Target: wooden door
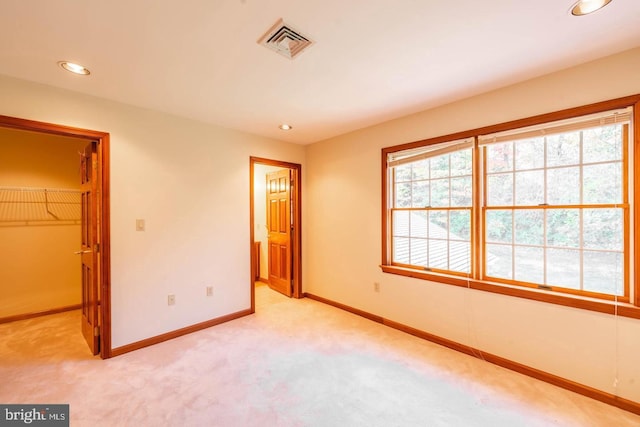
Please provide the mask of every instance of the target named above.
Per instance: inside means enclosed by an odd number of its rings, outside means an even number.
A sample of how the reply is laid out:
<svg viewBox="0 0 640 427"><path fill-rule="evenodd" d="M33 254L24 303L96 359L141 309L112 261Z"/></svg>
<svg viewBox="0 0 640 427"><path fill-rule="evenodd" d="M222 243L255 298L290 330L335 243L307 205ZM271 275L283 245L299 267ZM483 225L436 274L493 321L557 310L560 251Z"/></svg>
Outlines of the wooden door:
<svg viewBox="0 0 640 427"><path fill-rule="evenodd" d="M91 351L95 356L100 351L99 344L99 312L98 269L98 242L97 227L98 219L97 215L98 209L97 196L98 161L97 142L90 142L85 148L81 158L81 251L75 252L81 256L82 274L81 278L82 288L82 333Z"/></svg>
<svg viewBox="0 0 640 427"><path fill-rule="evenodd" d="M292 292L292 265L291 258L292 252L291 245L292 241L291 236L291 173L289 169L285 169L267 174L267 213L268 245L269 287L291 298Z"/></svg>

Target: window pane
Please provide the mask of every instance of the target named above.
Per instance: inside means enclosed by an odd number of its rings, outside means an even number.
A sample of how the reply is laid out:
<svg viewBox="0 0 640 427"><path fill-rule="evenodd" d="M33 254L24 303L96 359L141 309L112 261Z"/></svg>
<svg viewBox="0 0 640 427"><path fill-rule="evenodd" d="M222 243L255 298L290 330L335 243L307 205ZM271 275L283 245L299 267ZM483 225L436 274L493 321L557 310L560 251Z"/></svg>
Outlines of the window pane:
<svg viewBox="0 0 640 427"><path fill-rule="evenodd" d="M451 167L450 176L472 175L472 150L470 149L458 151L450 154Z"/></svg>
<svg viewBox="0 0 640 427"><path fill-rule="evenodd" d="M425 207L429 205L429 181L416 181L412 183L412 207Z"/></svg>
<svg viewBox="0 0 640 427"><path fill-rule="evenodd" d="M595 165L587 165L583 167L583 184L584 204L590 204L604 203L609 204L622 203L622 188L621 163L606 163Z"/></svg>
<svg viewBox="0 0 640 427"><path fill-rule="evenodd" d="M410 263L409 239L407 238L394 237L393 242L393 262L406 264Z"/></svg>
<svg viewBox="0 0 640 427"><path fill-rule="evenodd" d="M409 237L409 211L393 211L392 218L393 236L402 236Z"/></svg>
<svg viewBox="0 0 640 427"><path fill-rule="evenodd" d="M549 169L547 172L547 203L553 205L580 204L580 167L572 167L570 168Z"/></svg>
<svg viewBox="0 0 640 427"><path fill-rule="evenodd" d="M394 207L411 207L411 186L412 186L410 182L406 183L395 184L395 200Z"/></svg>
<svg viewBox="0 0 640 427"><path fill-rule="evenodd" d="M395 180L396 182L407 181L411 179L411 164L404 164L406 165L401 165L397 166L394 168L395 174Z"/></svg>
<svg viewBox="0 0 640 427"><path fill-rule="evenodd" d="M486 257L486 275L493 277L507 279L512 279L512 246L508 245L487 244L486 247L487 252Z"/></svg>
<svg viewBox="0 0 640 427"><path fill-rule="evenodd" d="M427 259L428 245L426 239L411 239L410 246L411 246L410 261L410 265L423 266L427 266Z"/></svg>
<svg viewBox="0 0 640 427"><path fill-rule="evenodd" d="M450 217L450 223L449 238L453 240L459 240L470 241L470 227L471 223L470 216L470 211L466 210L459 210L457 211L451 211L449 215Z"/></svg>
<svg viewBox="0 0 640 427"><path fill-rule="evenodd" d="M538 171L518 172L515 173L515 189L516 205L538 205L544 202L544 173L543 169Z"/></svg>
<svg viewBox="0 0 640 427"><path fill-rule="evenodd" d="M461 177L457 178L451 178L451 206L471 206L472 190L471 186L472 184L471 177Z"/></svg>
<svg viewBox="0 0 640 427"><path fill-rule="evenodd" d="M470 272L470 243L466 242L449 242L449 269L453 271L468 273Z"/></svg>
<svg viewBox="0 0 640 427"><path fill-rule="evenodd" d="M423 211L410 211L410 223L411 237L419 237L426 238L428 233L427 224L427 212ZM403 212L408 214L408 211Z"/></svg>
<svg viewBox="0 0 640 427"><path fill-rule="evenodd" d="M424 180L429 178L429 159L425 159L412 163L412 172L411 179L416 180Z"/></svg>
<svg viewBox="0 0 640 427"><path fill-rule="evenodd" d="M431 178L438 178L447 177L450 175L449 170L449 155L447 154L436 157L430 159L431 169Z"/></svg>
<svg viewBox="0 0 640 427"><path fill-rule="evenodd" d="M515 213L515 239L516 243L530 245L543 245L544 240L543 237L544 214L542 210L517 210Z"/></svg>
<svg viewBox="0 0 640 427"><path fill-rule="evenodd" d="M622 209L584 209L584 233L583 235L585 248L594 249L617 250L622 250L623 246L623 220Z"/></svg>
<svg viewBox="0 0 640 427"><path fill-rule="evenodd" d="M564 134L554 135L547 137L547 166L553 166L576 165L579 163L580 149L580 132L573 132Z"/></svg>
<svg viewBox="0 0 640 427"><path fill-rule="evenodd" d="M621 253L584 251L584 289L588 291L617 295L624 295L623 284L623 257Z"/></svg>
<svg viewBox="0 0 640 427"><path fill-rule="evenodd" d="M507 174L488 175L487 180L487 204L490 206L503 206L512 205L513 201L513 174L509 173Z"/></svg>
<svg viewBox="0 0 640 427"><path fill-rule="evenodd" d="M429 263L428 267L446 270L448 269L448 261L447 240L433 240L429 239Z"/></svg>
<svg viewBox="0 0 640 427"><path fill-rule="evenodd" d="M559 286L572 289L580 289L580 250L558 249L550 249L547 249L546 259L547 265L547 284L554 286Z"/></svg>
<svg viewBox="0 0 640 427"><path fill-rule="evenodd" d="M450 206L449 189L449 178L445 179L439 179L431 181L431 201L430 205L433 207L445 207Z"/></svg>
<svg viewBox="0 0 640 427"><path fill-rule="evenodd" d="M489 242L497 242L512 243L512 229L513 223L511 210L491 210L486 212L486 240Z"/></svg>
<svg viewBox="0 0 640 427"><path fill-rule="evenodd" d="M486 146L487 166L487 170L489 173L496 172L509 171L513 169L513 142L507 142L505 143L497 143Z"/></svg>
<svg viewBox="0 0 640 427"><path fill-rule="evenodd" d="M514 248L515 275L514 279L519 281L542 284L544 280L544 248L539 248L516 246Z"/></svg>
<svg viewBox="0 0 640 427"><path fill-rule="evenodd" d="M533 139L517 141L515 144L515 170L524 170L544 167L544 139L542 137Z"/></svg>
<svg viewBox="0 0 640 427"><path fill-rule="evenodd" d="M583 161L586 163L598 162L622 159L622 125L612 125L598 128L590 129L583 131Z"/></svg>
<svg viewBox="0 0 640 427"><path fill-rule="evenodd" d="M448 239L448 220L446 211L433 211L429 213L429 238Z"/></svg>
<svg viewBox="0 0 640 427"><path fill-rule="evenodd" d="M547 244L551 246L560 246L577 248L580 247L580 209L549 209L547 212Z"/></svg>

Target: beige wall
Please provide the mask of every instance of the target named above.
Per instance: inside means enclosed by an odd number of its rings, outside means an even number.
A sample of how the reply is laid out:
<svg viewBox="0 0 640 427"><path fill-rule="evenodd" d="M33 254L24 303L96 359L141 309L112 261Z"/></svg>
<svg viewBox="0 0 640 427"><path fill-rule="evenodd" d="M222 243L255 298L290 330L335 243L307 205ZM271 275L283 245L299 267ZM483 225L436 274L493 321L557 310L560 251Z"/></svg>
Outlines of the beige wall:
<svg viewBox="0 0 640 427"><path fill-rule="evenodd" d="M16 187L59 189L79 189L79 161L78 152L84 144L75 139L0 128L0 195L0 221L0 293L2 297L0 307L0 317L31 313L73 305L80 303L80 268L78 256L74 256L73 251L78 250L80 242L80 225L73 221L62 221L28 222L12 219L34 218L28 212L47 212L42 206L8 203L17 201L11 197L1 188Z"/></svg>
<svg viewBox="0 0 640 427"><path fill-rule="evenodd" d="M381 257L381 148L614 98L640 93L640 48L570 69L338 137L309 146L307 152L307 191L304 244L305 253L304 274L305 291L364 310L460 343L467 344L526 365L611 393L640 402L640 365L637 361L640 350L640 321L555 305L467 289L382 273L379 267ZM382 285L378 294L373 289L374 281Z"/></svg>
<svg viewBox="0 0 640 427"><path fill-rule="evenodd" d="M250 155L304 164L305 154L304 147L268 139L207 124L16 79L0 77L0 114L101 131L110 132L111 156L111 245L112 347L117 347L249 308L251 287L250 266L249 175ZM136 219L146 219L146 232L136 232ZM175 294L176 305L167 306L167 294ZM213 297L206 297L206 286L214 286Z"/></svg>

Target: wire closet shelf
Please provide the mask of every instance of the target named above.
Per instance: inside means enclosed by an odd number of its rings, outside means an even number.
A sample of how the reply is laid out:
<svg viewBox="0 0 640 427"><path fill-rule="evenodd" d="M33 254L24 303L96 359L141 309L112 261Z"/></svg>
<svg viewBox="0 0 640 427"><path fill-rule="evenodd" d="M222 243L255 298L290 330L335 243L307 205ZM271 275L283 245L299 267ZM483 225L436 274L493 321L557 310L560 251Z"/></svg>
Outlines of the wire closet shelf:
<svg viewBox="0 0 640 427"><path fill-rule="evenodd" d="M0 187L0 226L21 225L75 225L80 224L81 216L81 191L76 189L52 188L18 187Z"/></svg>

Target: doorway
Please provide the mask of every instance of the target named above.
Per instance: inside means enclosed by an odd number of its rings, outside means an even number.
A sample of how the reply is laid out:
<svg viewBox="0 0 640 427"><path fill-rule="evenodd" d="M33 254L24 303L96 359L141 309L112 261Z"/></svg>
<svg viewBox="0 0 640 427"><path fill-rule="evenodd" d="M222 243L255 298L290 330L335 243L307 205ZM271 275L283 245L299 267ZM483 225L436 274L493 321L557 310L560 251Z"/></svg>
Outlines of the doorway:
<svg viewBox="0 0 640 427"><path fill-rule="evenodd" d="M78 269L82 269L82 324L78 326L82 331L93 354L99 354L103 359L111 357L110 262L109 201L109 133L70 127L5 116L0 116L0 128L4 128L73 138L84 141L89 149L78 162L79 169L91 172L91 184L82 190L82 221L84 230L92 230L91 241L83 238L79 253L83 259L78 262ZM87 273L89 264L91 273ZM84 180L82 184L90 184ZM77 236L80 242L82 236Z"/></svg>
<svg viewBox="0 0 640 427"><path fill-rule="evenodd" d="M293 163L263 158L250 157L250 227L251 279L251 311L255 312L255 281L265 282L274 290L294 298L302 298L301 245L301 165Z"/></svg>

